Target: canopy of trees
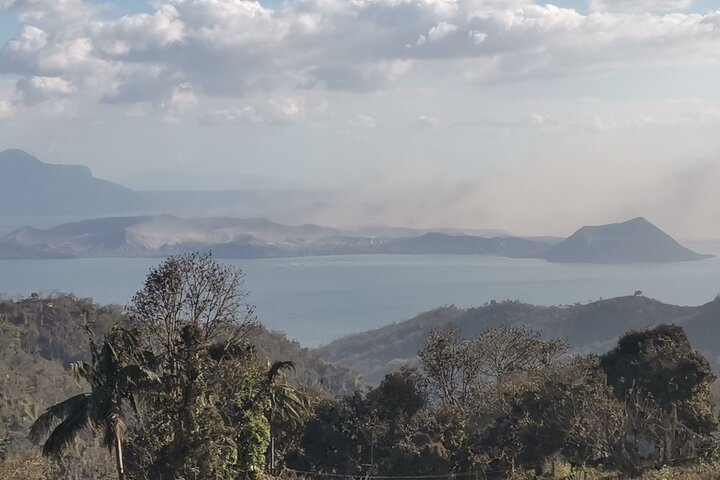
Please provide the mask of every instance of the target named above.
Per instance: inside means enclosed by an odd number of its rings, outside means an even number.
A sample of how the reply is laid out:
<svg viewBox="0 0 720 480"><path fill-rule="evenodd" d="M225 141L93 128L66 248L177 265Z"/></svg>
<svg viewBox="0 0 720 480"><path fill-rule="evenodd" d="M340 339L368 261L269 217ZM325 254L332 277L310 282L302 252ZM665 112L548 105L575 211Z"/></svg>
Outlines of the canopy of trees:
<svg viewBox="0 0 720 480"><path fill-rule="evenodd" d="M573 354L567 342L521 326L494 326L468 339L451 330L431 331L417 355L417 367L404 366L389 374L374 388L364 389L354 380L342 380L355 391L341 395L328 393L323 375L338 373L329 366L305 368L301 376L294 374L295 364L282 355L303 350L295 344L274 344L271 364L256 347L258 324L243 292L241 271L218 264L208 255L193 254L170 258L151 271L141 289L124 311L65 296L0 304L0 478L46 479L93 478L200 480L286 478L338 475L354 478L471 475L481 478L566 478L581 471L621 478L666 478L678 477L717 478L714 462L718 453L717 417L710 387L715 378L706 359L691 347L681 327L669 325L624 334L614 349L601 356ZM75 385L63 367L53 360L60 360L76 377ZM43 445L42 450L29 444L31 439Z"/></svg>

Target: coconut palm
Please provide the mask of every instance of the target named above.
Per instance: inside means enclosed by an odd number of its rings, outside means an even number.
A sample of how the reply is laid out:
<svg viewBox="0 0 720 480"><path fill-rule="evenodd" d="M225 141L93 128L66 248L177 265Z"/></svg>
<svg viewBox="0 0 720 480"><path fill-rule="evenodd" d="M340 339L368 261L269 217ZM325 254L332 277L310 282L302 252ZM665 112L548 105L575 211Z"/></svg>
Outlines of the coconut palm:
<svg viewBox="0 0 720 480"><path fill-rule="evenodd" d="M295 364L291 361L278 361L269 366L267 375L261 391L269 398L271 409L268 413L269 419L278 414L281 418L288 420L295 420L301 418L301 411L307 407L307 400L302 392L285 382L282 373L285 371L295 371Z"/></svg>
<svg viewBox="0 0 720 480"><path fill-rule="evenodd" d="M50 407L36 419L30 430L31 438L36 442L49 433L43 445L43 454L47 456L60 455L84 428L89 428L96 434L102 434L102 444L115 453L116 466L119 479L124 480L124 472L122 446L127 428L124 419L124 413L128 405L137 413L136 394L151 387L158 379L150 370L143 366L142 358L137 349L137 340L131 332L120 328L114 328L107 334L99 349L90 328L85 326L90 338L91 364L80 362L72 364L71 368L76 381L85 380L90 386L92 391L79 394Z"/></svg>

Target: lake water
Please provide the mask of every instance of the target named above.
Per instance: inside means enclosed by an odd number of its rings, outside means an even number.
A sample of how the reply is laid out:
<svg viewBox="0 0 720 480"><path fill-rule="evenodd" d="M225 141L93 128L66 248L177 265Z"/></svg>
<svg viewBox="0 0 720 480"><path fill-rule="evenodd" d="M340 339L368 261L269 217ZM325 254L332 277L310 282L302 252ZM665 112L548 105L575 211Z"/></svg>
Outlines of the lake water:
<svg viewBox="0 0 720 480"><path fill-rule="evenodd" d="M665 302L686 305L697 305L712 300L720 291L720 259L658 265L577 265L553 264L538 260L465 255L366 255L250 260L227 260L222 262L242 267L246 274L245 289L250 293L249 302L256 306L258 318L270 328L283 331L307 346L316 346L350 333L362 331L410 318L428 309L451 304L463 307L478 306L488 301L509 299L544 305L565 304L631 294L637 290ZM126 304L139 288L150 267L159 263L161 259L75 259L71 260L22 260L0 261L0 292L8 296L27 296L34 292L70 292L81 297L91 297L98 303Z"/></svg>

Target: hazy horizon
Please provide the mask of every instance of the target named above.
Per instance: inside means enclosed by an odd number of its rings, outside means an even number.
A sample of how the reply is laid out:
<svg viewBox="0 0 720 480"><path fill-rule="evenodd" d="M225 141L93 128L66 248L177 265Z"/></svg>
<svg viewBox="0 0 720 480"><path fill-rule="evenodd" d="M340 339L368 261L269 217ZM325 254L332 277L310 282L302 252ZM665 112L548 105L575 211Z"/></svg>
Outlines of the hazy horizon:
<svg viewBox="0 0 720 480"><path fill-rule="evenodd" d="M295 0L258 2L241 0L92 1L86 0L0 0L0 148L22 148L46 163L87 164L96 176L138 189L291 189L334 192L331 201L296 213L297 221L346 228L368 225L499 230L524 235L568 235L582 225L611 223L642 215L679 239L720 239L720 140L716 133L720 123L720 8L708 0L607 0L540 2L517 0Z"/></svg>

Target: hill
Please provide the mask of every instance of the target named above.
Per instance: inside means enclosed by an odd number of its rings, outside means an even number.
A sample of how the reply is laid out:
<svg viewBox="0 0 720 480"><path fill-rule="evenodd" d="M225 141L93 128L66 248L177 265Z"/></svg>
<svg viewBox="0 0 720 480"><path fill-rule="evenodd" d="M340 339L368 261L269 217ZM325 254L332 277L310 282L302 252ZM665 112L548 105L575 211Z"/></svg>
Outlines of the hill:
<svg viewBox="0 0 720 480"><path fill-rule="evenodd" d="M205 191L133 190L112 182L94 177L88 167L79 165L62 165L45 163L24 151L16 149L0 150L0 217L38 219L28 223L34 226L45 226L52 217L78 219L124 215L153 215L165 213L188 215L199 215L211 211L217 214L229 214L251 216L278 214L305 207L332 198L333 192L325 191L281 190L258 191L253 189Z"/></svg>
<svg viewBox="0 0 720 480"><path fill-rule="evenodd" d="M371 383L380 381L385 374L403 364L415 362L417 353L431 330L451 327L464 337L476 336L490 327L502 325L524 325L541 330L547 337L564 337L579 352L606 352L622 334L629 330L661 324L678 324L685 328L692 343L700 348L712 358L720 357L720 346L713 340L720 335L720 298L701 306L691 307L670 305L639 295L602 300L583 305L557 306L537 306L514 301L492 302L477 308L462 309L451 306L426 312L414 318L377 329L341 338L317 349L320 356L331 362L343 365L358 371Z"/></svg>
<svg viewBox="0 0 720 480"><path fill-rule="evenodd" d="M699 260L710 256L696 253L684 247L667 234L642 217L640 217L624 222L598 226L585 226L563 241L546 251L542 256L551 262L574 263L599 263L608 264L631 263L660 263Z"/></svg>
<svg viewBox="0 0 720 480"><path fill-rule="evenodd" d="M22 228L0 238L0 258L67 258L90 257L162 257L182 252L211 249L221 258L258 258L286 256L297 249L301 250L307 242L321 237L339 234L334 230L311 225L287 226L261 219L237 219L225 217L185 219L169 215L154 216L112 217L68 223L47 229Z"/></svg>
<svg viewBox="0 0 720 480"><path fill-rule="evenodd" d="M297 256L347 254L483 254L513 257L531 257L547 249L550 241L508 237L485 238L467 235L453 235L435 232L420 234L413 237L384 238L372 237L359 237L353 232L306 224L297 226L284 225L260 218L242 219L228 217L184 218L168 215L151 216L113 217L66 223L47 229L25 227L0 237L0 258L70 258L93 257L162 257L179 253L202 250L212 250L219 258L263 258Z"/></svg>
<svg viewBox="0 0 720 480"><path fill-rule="evenodd" d="M35 461L30 455L38 451L28 438L28 431L31 424L46 407L83 391L68 370L70 363L82 360L88 361L89 349L81 318L84 311L93 323L97 334L101 334L110 324L123 321L123 308L114 305L98 306L88 299L79 299L71 295L55 295L51 297L34 297L17 301L0 299L0 420L0 463L6 459ZM318 355L289 340L283 335L260 327L252 332L249 339L255 345L258 359L271 361L290 359L296 364L296 371L290 380L299 385L309 386L332 395L364 389L364 385L355 373L344 367L338 367L320 359ZM116 478L107 467L107 454L87 433L83 438L91 441L74 444L61 461L63 478Z"/></svg>
<svg viewBox="0 0 720 480"><path fill-rule="evenodd" d="M0 300L0 322L16 330L22 352L55 363L62 367L68 367L72 362L88 360L89 350L82 319L84 311L100 336L110 324L123 322L123 308L117 305L96 306L90 299L82 299L66 294L58 294L51 297L36 297L20 300ZM301 385L313 386L332 394L352 392L364 386L357 374L344 367L335 366L321 359L317 353L304 348L281 333L268 331L261 325L250 332L248 338L255 347L259 358L267 361L292 360L297 366L295 381Z"/></svg>
<svg viewBox="0 0 720 480"><path fill-rule="evenodd" d="M0 216L65 215L118 213L131 211L142 206L132 190L111 182L95 178L88 167L77 165L56 165L44 163L24 151L12 149L0 152Z"/></svg>

